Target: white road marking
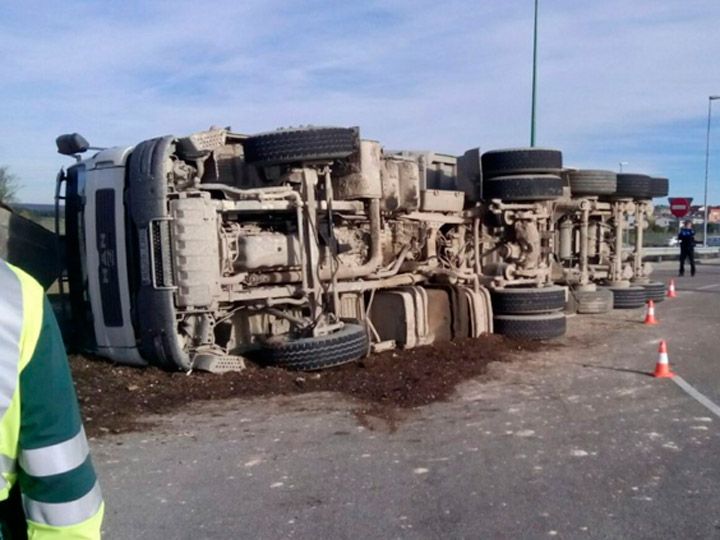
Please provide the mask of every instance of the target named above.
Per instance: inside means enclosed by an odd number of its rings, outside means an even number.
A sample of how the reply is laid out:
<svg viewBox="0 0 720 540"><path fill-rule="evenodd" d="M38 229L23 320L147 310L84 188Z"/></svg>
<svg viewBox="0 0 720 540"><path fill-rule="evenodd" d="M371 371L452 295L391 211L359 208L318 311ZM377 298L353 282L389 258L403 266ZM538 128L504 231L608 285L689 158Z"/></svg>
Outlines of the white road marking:
<svg viewBox="0 0 720 540"><path fill-rule="evenodd" d="M689 395L704 406L714 414L720 418L720 407L698 391L677 374L671 379Z"/></svg>
<svg viewBox="0 0 720 540"><path fill-rule="evenodd" d="M704 290L720 287L720 284L712 284L710 285L709 285L698 287L698 290Z"/></svg>

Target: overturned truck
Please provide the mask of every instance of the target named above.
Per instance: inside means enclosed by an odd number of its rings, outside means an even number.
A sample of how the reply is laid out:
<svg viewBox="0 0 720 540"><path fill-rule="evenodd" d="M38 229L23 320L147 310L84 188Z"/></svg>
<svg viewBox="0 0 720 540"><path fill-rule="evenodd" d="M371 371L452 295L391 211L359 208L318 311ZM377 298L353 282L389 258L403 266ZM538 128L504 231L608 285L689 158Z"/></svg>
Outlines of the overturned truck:
<svg viewBox="0 0 720 540"><path fill-rule="evenodd" d="M577 247L561 244L557 226L567 221L584 232L587 202L573 200L559 150L515 149L481 153L476 147L459 157L429 152L386 151L375 141L361 139L357 128L303 127L246 136L227 129L212 129L185 137L168 136L145 141L133 147L108 147L83 160L88 144L78 133L58 137L58 150L78 160L59 175L57 193L64 198L68 295L78 346L128 365L156 365L166 369L223 371L242 368L246 359L301 370L321 369L356 360L372 349L407 347L495 332L531 339L548 339L565 334L565 309L571 287L589 284L588 251L562 258ZM583 278L575 278L578 257L583 258Z"/></svg>
<svg viewBox="0 0 720 540"><path fill-rule="evenodd" d="M385 155L377 142L361 140L357 128L304 128L278 131L249 137L218 128L179 139L171 136L145 141L132 148L108 148L68 168L59 181L64 184L69 288L74 327L82 330L82 346L122 363L141 365L149 363L171 369L201 368L218 370L236 367L246 358L297 369L318 369L354 360L366 354L372 341L377 346L415 346L442 337L476 336L492 330L490 298L472 265L472 219L464 209L464 192L426 188L445 173L419 155ZM57 140L62 154L79 154L88 144L75 133Z"/></svg>

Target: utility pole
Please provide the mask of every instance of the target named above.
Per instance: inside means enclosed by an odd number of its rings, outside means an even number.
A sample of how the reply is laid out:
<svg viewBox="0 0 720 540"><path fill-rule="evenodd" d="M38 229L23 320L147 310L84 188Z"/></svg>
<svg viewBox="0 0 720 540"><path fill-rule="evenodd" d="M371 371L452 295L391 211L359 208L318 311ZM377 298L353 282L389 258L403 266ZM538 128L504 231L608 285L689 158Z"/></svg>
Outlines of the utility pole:
<svg viewBox="0 0 720 540"><path fill-rule="evenodd" d="M706 142L706 153L704 195L704 224L703 246L707 248L708 226L708 188L709 166L710 142L710 138L712 101L720 99L720 95L715 95L713 96L709 96L708 105L707 137Z"/></svg>
<svg viewBox="0 0 720 540"><path fill-rule="evenodd" d="M531 147L535 147L536 117L537 82L537 45L538 23L538 0L535 0L534 5L534 23L533 46L533 62L532 85L531 127L530 142Z"/></svg>

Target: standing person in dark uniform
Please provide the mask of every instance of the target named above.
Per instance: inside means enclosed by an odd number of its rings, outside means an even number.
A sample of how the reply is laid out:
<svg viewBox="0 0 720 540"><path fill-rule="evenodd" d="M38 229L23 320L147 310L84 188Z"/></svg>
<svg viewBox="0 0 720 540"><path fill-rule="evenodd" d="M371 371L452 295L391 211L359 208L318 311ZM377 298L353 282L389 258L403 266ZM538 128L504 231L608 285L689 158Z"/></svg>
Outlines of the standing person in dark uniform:
<svg viewBox="0 0 720 540"><path fill-rule="evenodd" d="M684 226L681 229L678 235L678 239L680 243L680 262L679 275L684 276L684 268L685 258L689 259L691 272L691 276L695 275L694 247L695 245L695 232L692 226L692 222L688 220L684 222Z"/></svg>

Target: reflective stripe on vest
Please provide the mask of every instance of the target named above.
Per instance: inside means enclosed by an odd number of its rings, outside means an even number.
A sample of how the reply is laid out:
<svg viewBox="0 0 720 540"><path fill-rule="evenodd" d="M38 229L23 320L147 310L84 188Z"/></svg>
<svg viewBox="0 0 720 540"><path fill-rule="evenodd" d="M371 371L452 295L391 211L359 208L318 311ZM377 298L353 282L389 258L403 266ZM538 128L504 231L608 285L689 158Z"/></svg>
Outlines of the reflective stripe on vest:
<svg viewBox="0 0 720 540"><path fill-rule="evenodd" d="M23 294L21 281L9 266L0 260L0 316L0 421L4 421L16 391L19 378L20 353L23 325ZM6 488L7 484L6 475L14 473L16 468L15 458L0 453L0 490Z"/></svg>
<svg viewBox="0 0 720 540"><path fill-rule="evenodd" d="M4 489L7 484L4 475L14 473L16 470L16 461L12 458L3 454L0 454L0 489Z"/></svg>
<svg viewBox="0 0 720 540"><path fill-rule="evenodd" d="M58 527L74 525L85 521L96 515L102 504L103 500L99 484L96 482L91 490L82 497L71 502L57 503L48 503L36 501L24 495L22 497L24 508L28 519L37 523Z"/></svg>
<svg viewBox="0 0 720 540"><path fill-rule="evenodd" d="M16 470L16 461L12 458L3 454L0 454L0 472L5 473L14 473Z"/></svg>
<svg viewBox="0 0 720 540"><path fill-rule="evenodd" d="M17 387L20 355L20 341L22 336L23 320L23 298L21 282L12 270L4 263L0 262L0 309L0 419L2 419L11 403Z"/></svg>
<svg viewBox="0 0 720 540"><path fill-rule="evenodd" d="M32 476L42 477L65 473L79 467L86 459L89 454L89 447L83 427L75 436L68 440L52 445L40 448L26 450L22 449L19 456L19 463L24 472Z"/></svg>

